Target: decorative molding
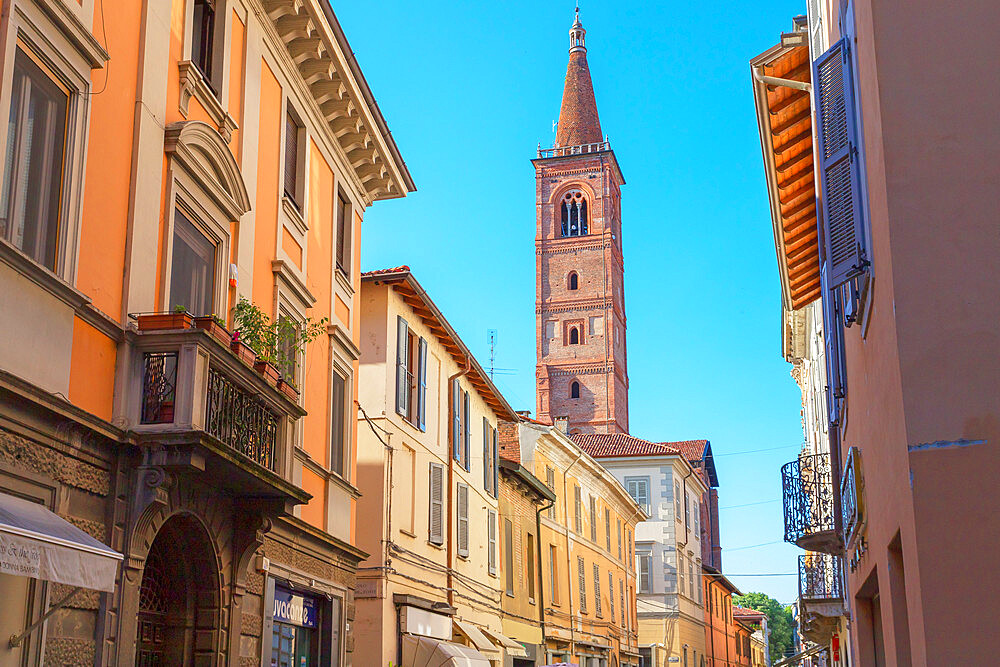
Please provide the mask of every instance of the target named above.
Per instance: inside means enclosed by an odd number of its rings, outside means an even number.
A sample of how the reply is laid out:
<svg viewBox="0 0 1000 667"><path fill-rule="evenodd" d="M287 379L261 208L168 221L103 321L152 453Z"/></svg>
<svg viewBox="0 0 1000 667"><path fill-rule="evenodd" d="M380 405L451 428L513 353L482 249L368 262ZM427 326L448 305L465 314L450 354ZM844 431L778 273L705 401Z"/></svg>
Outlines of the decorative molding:
<svg viewBox="0 0 1000 667"><path fill-rule="evenodd" d="M189 103L192 96L196 97L211 117L224 141L227 145L231 142L233 132L238 128L238 124L228 113L198 67L192 61L180 61L178 65L180 86L179 109L182 115L187 119Z"/></svg>
<svg viewBox="0 0 1000 667"><path fill-rule="evenodd" d="M164 129L165 152L174 159L194 178L197 183L221 208L231 221L238 221L252 206L240 168L220 133L201 121L184 121L170 124Z"/></svg>
<svg viewBox="0 0 1000 667"><path fill-rule="evenodd" d="M293 225L300 235L304 236L308 231L308 224L301 212L287 195L283 195L281 202L282 210L287 218L291 221Z"/></svg>
<svg viewBox="0 0 1000 667"><path fill-rule="evenodd" d="M345 355L352 361L356 361L360 359L360 350L354 343L347 330L337 324L330 323L327 327L327 332L330 337L341 349Z"/></svg>
<svg viewBox="0 0 1000 667"><path fill-rule="evenodd" d="M317 300L308 289L299 276L297 270L294 266L283 260L272 260L271 264L272 270L276 280L281 280L284 284L305 308L310 308L315 304Z"/></svg>
<svg viewBox="0 0 1000 667"><path fill-rule="evenodd" d="M110 57L106 50L87 28L66 5L63 0L33 0L45 13L57 25L90 65L92 69L103 68Z"/></svg>

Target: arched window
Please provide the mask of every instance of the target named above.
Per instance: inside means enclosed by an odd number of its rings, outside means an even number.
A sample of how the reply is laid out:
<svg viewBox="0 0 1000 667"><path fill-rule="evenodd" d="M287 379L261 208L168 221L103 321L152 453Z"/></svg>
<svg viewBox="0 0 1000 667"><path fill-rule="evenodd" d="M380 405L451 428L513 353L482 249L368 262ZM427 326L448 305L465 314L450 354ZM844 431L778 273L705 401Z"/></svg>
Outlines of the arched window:
<svg viewBox="0 0 1000 667"><path fill-rule="evenodd" d="M574 271L569 274L568 279L568 290L578 290L578 274Z"/></svg>
<svg viewBox="0 0 1000 667"><path fill-rule="evenodd" d="M583 236L588 234L588 211L587 202L580 190L571 190L564 195L561 205L561 228L563 237Z"/></svg>
<svg viewBox="0 0 1000 667"><path fill-rule="evenodd" d="M579 343L579 330L576 326L570 329L569 336L569 344L574 345Z"/></svg>
<svg viewBox="0 0 1000 667"><path fill-rule="evenodd" d="M580 385L578 381L573 381L570 386L570 398L580 398Z"/></svg>

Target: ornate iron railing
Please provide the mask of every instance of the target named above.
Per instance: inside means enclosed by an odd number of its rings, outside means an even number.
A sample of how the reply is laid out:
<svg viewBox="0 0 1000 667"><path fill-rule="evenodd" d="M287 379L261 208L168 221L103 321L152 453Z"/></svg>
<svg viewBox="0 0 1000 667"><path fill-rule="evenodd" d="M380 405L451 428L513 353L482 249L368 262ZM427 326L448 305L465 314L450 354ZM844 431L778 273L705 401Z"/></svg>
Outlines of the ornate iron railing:
<svg viewBox="0 0 1000 667"><path fill-rule="evenodd" d="M178 356L176 352L157 352L143 354L143 389L141 411L141 424L155 424L172 423L174 419L175 393L177 374L177 362Z"/></svg>
<svg viewBox="0 0 1000 667"><path fill-rule="evenodd" d="M610 141L599 142L579 145L548 148L544 148L538 147L538 158L546 158L586 154L600 152L610 150Z"/></svg>
<svg viewBox="0 0 1000 667"><path fill-rule="evenodd" d="M278 432L278 418L254 396L238 387L215 368L210 367L206 411L206 431L237 451L270 470L275 470L275 455Z"/></svg>
<svg viewBox="0 0 1000 667"><path fill-rule="evenodd" d="M836 530L833 479L830 454L804 455L782 467L785 541L798 544L803 538L816 534L832 532Z"/></svg>
<svg viewBox="0 0 1000 667"><path fill-rule="evenodd" d="M804 600L838 600L843 598L842 573L842 558L834 555L817 553L810 553L799 556L798 564L799 586L799 597Z"/></svg>

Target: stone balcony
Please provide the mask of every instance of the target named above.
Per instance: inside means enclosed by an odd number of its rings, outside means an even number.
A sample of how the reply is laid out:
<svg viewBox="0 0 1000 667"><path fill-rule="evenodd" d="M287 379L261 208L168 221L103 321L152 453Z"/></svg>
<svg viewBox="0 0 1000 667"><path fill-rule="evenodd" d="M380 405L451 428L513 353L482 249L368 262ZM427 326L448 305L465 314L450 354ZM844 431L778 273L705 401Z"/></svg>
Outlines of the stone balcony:
<svg viewBox="0 0 1000 667"><path fill-rule="evenodd" d="M128 364L126 381L127 391L123 407L132 442L155 452L154 463L177 473L195 475L233 495L278 501L284 512L311 497L291 482L294 424L306 411L234 354L219 338L197 328L127 332Z"/></svg>
<svg viewBox="0 0 1000 667"><path fill-rule="evenodd" d="M839 556L820 553L810 553L798 556L799 598L801 611L800 626L803 637L818 644L827 644L839 625L839 618L846 614L844 603L843 568L843 559Z"/></svg>

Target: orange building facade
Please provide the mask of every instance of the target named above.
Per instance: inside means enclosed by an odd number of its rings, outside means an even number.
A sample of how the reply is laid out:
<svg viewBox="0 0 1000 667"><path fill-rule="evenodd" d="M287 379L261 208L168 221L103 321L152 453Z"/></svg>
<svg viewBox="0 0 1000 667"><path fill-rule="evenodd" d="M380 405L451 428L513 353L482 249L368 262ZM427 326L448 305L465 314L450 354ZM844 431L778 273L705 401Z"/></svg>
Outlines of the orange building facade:
<svg viewBox="0 0 1000 667"><path fill-rule="evenodd" d="M706 653L703 666L700 662L696 667L733 667L741 664L737 650L737 644L739 632L734 615L733 596L742 594L721 572L709 566L703 565L702 572L705 595L705 617Z"/></svg>
<svg viewBox="0 0 1000 667"><path fill-rule="evenodd" d="M355 422L349 418L357 392L360 282L358 264L362 214L376 200L405 195L414 185L329 3L318 0L183 0L112 3L90 0L13 0L0 16L0 102L9 124L0 137L0 284L4 334L0 346L0 498L5 495L32 500L118 553L122 560L113 592L78 592L16 647L0 649L0 664L351 664L355 572L365 554L355 547ZM3 636L20 633L71 590L64 581L0 574L17 610L0 617ZM283 322L277 345L257 341L251 320L233 314L241 300L256 307L249 314ZM230 341L238 328L244 344Z"/></svg>

